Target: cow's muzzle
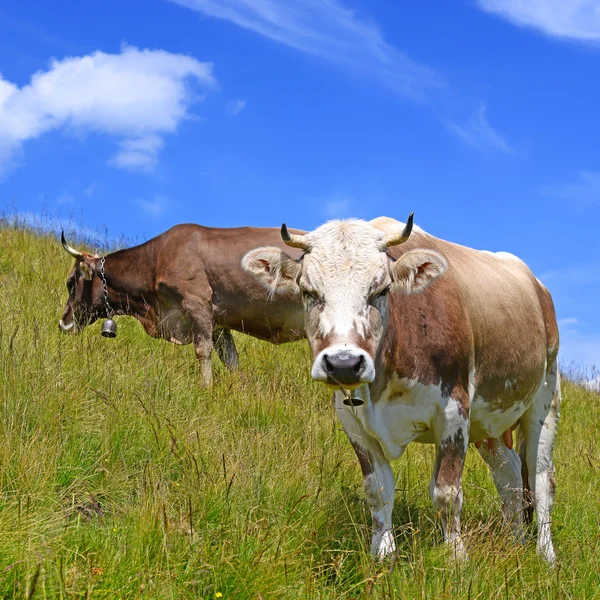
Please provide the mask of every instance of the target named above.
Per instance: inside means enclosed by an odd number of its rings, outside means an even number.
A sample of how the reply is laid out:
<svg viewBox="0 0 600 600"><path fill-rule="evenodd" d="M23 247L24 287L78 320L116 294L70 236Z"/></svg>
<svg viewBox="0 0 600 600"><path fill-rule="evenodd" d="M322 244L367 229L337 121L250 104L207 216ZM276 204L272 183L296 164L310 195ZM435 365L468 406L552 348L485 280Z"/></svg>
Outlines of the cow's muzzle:
<svg viewBox="0 0 600 600"><path fill-rule="evenodd" d="M71 321L71 322L67 324L61 319L59 321L59 329L64 333L76 333L77 331L76 324L75 326L75 321Z"/></svg>
<svg viewBox="0 0 600 600"><path fill-rule="evenodd" d="M314 362L311 375L314 380L349 389L355 388L365 383L369 383L374 380L375 372L372 358L364 350L352 346L343 345L328 348L319 353Z"/></svg>

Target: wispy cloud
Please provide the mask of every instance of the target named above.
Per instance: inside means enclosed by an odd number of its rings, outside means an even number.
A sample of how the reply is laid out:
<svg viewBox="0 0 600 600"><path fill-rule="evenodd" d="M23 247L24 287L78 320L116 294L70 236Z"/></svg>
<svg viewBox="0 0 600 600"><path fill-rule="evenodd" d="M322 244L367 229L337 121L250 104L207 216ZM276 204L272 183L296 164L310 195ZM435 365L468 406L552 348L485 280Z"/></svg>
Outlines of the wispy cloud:
<svg viewBox="0 0 600 600"><path fill-rule="evenodd" d="M477 4L484 11L495 14L508 20L517 25L534 28L550 36L566 39L595 43L600 43L600 3L596 0L478 0Z"/></svg>
<svg viewBox="0 0 600 600"><path fill-rule="evenodd" d="M546 195L566 202L578 204L583 207L600 204L600 171L580 170L575 180L542 187L542 192Z"/></svg>
<svg viewBox="0 0 600 600"><path fill-rule="evenodd" d="M91 197L95 192L98 186L98 182L92 182L91 184L87 186L84 190L84 194L88 197Z"/></svg>
<svg viewBox="0 0 600 600"><path fill-rule="evenodd" d="M466 144L474 148L481 150L488 148L493 148L511 155L514 151L505 138L500 132L491 126L488 119L486 106L482 105L476 113L465 123L461 125L453 121L446 121L445 124L448 130L454 134Z"/></svg>
<svg viewBox="0 0 600 600"><path fill-rule="evenodd" d="M13 166L22 154L22 144L53 130L70 129L83 133L96 132L120 138L121 149L110 162L117 167L149 169L155 164L165 135L175 132L180 122L188 116L192 104L200 98L196 90L200 87L205 90L215 86L211 63L202 63L191 57L158 50L142 50L125 45L119 54L107 54L99 51L89 55L51 61L48 70L34 73L29 84L20 88L0 76L0 176Z"/></svg>
<svg viewBox="0 0 600 600"><path fill-rule="evenodd" d="M552 270L542 273L539 277L542 282L551 284L553 286L563 285L571 287L573 284L586 286L595 283L600 283L600 265L583 261L560 269Z"/></svg>
<svg viewBox="0 0 600 600"><path fill-rule="evenodd" d="M558 320L558 326L561 327L567 327L571 325L576 325L580 323L580 322L577 318L573 317L566 317L568 318L563 318Z"/></svg>
<svg viewBox="0 0 600 600"><path fill-rule="evenodd" d="M237 100L233 100L227 103L226 108L228 113L233 116L238 116L246 106L246 101L239 99Z"/></svg>
<svg viewBox="0 0 600 600"><path fill-rule="evenodd" d="M153 134L146 136L137 138L123 140L119 143L120 149L110 160L109 163L117 167L132 170L138 170L150 171L155 167L158 161L158 153L165 143L159 135Z"/></svg>
<svg viewBox="0 0 600 600"><path fill-rule="evenodd" d="M59 197L58 196L57 203L59 205L72 204L76 201L72 194L67 191L63 191Z"/></svg>
<svg viewBox="0 0 600 600"><path fill-rule="evenodd" d="M396 92L414 99L424 99L433 88L439 88L445 85L442 77L432 69L412 59L405 53L385 41L376 24L368 17L346 7L338 0L170 0L175 3L214 18L226 20L278 42L315 56L362 75L374 76Z"/></svg>
<svg viewBox="0 0 600 600"><path fill-rule="evenodd" d="M164 213L171 201L169 197L158 194L151 199L138 199L136 202L142 213L154 219L156 219Z"/></svg>
<svg viewBox="0 0 600 600"><path fill-rule="evenodd" d="M591 334L583 333L576 328L566 328L561 331L560 348L559 355L562 361L568 363L572 363L586 369L592 366L600 369L600 336L596 334Z"/></svg>

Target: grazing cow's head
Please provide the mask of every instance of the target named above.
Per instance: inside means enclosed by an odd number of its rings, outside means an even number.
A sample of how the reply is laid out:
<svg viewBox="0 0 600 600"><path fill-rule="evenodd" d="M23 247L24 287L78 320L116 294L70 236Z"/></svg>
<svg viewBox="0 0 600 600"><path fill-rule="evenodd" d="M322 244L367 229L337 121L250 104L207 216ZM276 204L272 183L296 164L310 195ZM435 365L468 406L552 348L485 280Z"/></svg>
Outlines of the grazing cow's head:
<svg viewBox="0 0 600 600"><path fill-rule="evenodd" d="M409 238L412 228L412 214L403 230L388 234L361 220L332 221L305 235L289 234L285 225L282 226L282 237L289 246L305 249L305 253L298 262L276 247L257 248L246 254L242 262L243 267L274 292L285 289L301 291L304 303L306 334L312 349L314 358L312 376L315 380L351 389L375 379L375 359L386 329L388 312L388 294L391 290L400 289L409 294L418 293L446 270L446 260L433 250L415 249L406 252L396 261L385 251L389 247L403 243Z"/></svg>
<svg viewBox="0 0 600 600"><path fill-rule="evenodd" d="M95 275L98 258L88 253L84 253L76 250L67 244L63 233L61 237L62 244L67 253L75 258L76 262L67 279L67 287L69 295L62 317L59 321L59 327L63 333L76 333L80 331L87 325L92 323L102 316L103 304L97 293L96 286L100 283Z"/></svg>

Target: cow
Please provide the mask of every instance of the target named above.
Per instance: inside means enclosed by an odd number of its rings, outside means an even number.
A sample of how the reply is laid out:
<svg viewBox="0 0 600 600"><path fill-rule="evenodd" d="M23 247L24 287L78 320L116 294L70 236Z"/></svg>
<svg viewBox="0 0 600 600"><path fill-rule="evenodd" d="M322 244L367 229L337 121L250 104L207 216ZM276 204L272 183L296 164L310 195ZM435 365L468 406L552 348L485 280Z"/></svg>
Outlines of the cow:
<svg viewBox="0 0 600 600"><path fill-rule="evenodd" d="M248 227L225 229L205 227L193 224L181 224L138 246L113 252L101 257L77 250L67 244L63 232L61 239L63 247L76 261L67 279L68 299L59 323L60 330L66 333L78 332L98 319L115 315L129 315L138 319L149 335L183 345L193 343L200 366L203 384L207 386L212 382L211 353L213 345L224 365L234 369L238 364L238 355L230 330L236 330L273 343L282 343L304 338L303 312L300 294L294 291L270 297L261 285L241 268L241 259L248 250L264 243L284 246L278 229Z"/></svg>
<svg viewBox="0 0 600 600"><path fill-rule="evenodd" d="M458 559L467 556L460 525L463 468L469 442L474 442L489 468L502 502L503 518L518 540L524 539L524 494L534 504L538 530L537 550L550 564L556 560L549 525L555 490L553 454L561 394L557 359L559 338L555 312L549 292L522 261L510 254L475 250L439 239L412 225L412 214L406 224L382 217L371 223L359 220L332 221L305 235L291 234L283 224L280 235L289 247L305 252L299 260L277 247L260 247L244 255L243 268L274 293L302 293L306 334L313 354L312 379L335 389L335 410L356 453L363 475L363 486L373 519L372 554L380 559L396 551L391 519L396 485L389 462L400 457L410 442L435 443L436 454L429 492L441 522L444 538ZM511 430L518 426L520 455L512 448Z"/></svg>

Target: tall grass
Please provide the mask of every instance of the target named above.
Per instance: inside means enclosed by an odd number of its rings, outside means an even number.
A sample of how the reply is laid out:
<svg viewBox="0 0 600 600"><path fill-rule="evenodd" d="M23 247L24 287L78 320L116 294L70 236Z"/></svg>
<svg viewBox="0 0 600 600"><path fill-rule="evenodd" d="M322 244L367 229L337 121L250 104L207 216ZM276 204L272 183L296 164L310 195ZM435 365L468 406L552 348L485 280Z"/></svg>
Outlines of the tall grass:
<svg viewBox="0 0 600 600"><path fill-rule="evenodd" d="M440 541L436 515L427 495L434 450L428 446L412 446L394 466L398 489L393 520L399 549L393 560L378 564L368 557L370 517L362 495L360 470L352 449L335 418L329 393L309 380L310 355L305 343L276 347L236 335L242 368L230 374L215 360L216 382L212 390L201 390L193 350L149 338L134 319L120 318L117 339L101 339L98 323L77 336L61 335L56 324L66 298L65 279L72 263L55 239L16 228L0 228L0 596L7 598L346 598L600 598L600 397L566 382L556 454L557 490L553 527L559 564L550 571L536 555L533 536L524 547L516 547L501 524L499 500L485 466L474 450L469 450L464 479L463 521L471 561L454 565Z"/></svg>

